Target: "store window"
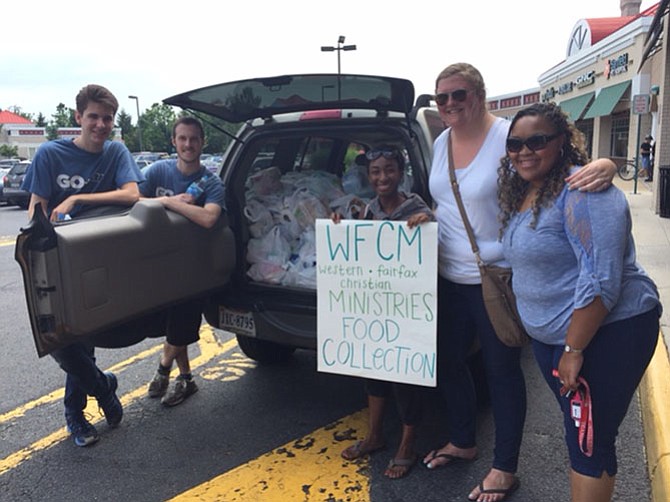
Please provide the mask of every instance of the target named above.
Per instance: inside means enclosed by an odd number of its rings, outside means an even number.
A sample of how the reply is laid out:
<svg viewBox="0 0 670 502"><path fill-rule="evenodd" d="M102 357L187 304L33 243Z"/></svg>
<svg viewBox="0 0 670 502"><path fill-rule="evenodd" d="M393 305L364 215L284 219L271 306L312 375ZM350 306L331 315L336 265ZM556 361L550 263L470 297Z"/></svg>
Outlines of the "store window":
<svg viewBox="0 0 670 502"><path fill-rule="evenodd" d="M612 115L611 140L610 145L611 143L610 156L613 157L621 157L626 158L628 150L629 115L628 111L620 114Z"/></svg>
<svg viewBox="0 0 670 502"><path fill-rule="evenodd" d="M590 159L592 156L593 148L593 119L589 119L576 122L575 124L578 129L584 136L584 145L587 153Z"/></svg>

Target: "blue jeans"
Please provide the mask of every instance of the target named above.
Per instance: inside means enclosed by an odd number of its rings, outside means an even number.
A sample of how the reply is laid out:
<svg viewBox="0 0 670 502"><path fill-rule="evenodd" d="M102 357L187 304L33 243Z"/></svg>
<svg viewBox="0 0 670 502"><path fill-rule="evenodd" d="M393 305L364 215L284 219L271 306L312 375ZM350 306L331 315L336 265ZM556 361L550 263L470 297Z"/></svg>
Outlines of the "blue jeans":
<svg viewBox="0 0 670 502"><path fill-rule="evenodd" d="M526 413L526 392L525 381L520 362L521 349L507 347L497 337L485 311L480 285L460 285L439 277L438 282L438 385L447 403L447 418L449 430L449 442L460 448L470 448L475 446L476 418L476 397L474 385L467 362L467 357L476 336L479 337L490 394L496 433L495 440L493 467L506 472L514 473L517 469Z"/></svg>
<svg viewBox="0 0 670 502"><path fill-rule="evenodd" d="M80 342L76 342L63 348L53 351L51 355L66 373L65 392L64 398L65 412L65 417L81 415L86 406L87 395L98 397L103 396L109 392L109 384L104 374L95 364L94 346Z"/></svg>
<svg viewBox="0 0 670 502"><path fill-rule="evenodd" d="M655 308L648 312L634 317L601 326L583 353L584 361L580 374L587 382L591 391L593 431L593 453L591 457L584 455L579 448L578 431L570 415L569 399L560 396L560 384L558 378L552 376L552 370L557 367L565 346L548 345L534 340L532 344L537 362L544 377L555 396L563 413L565 434L572 469L582 475L599 478L605 470L611 477L617 473L617 463L615 442L619 426L625 417L630 403L656 347L659 330L659 311Z"/></svg>

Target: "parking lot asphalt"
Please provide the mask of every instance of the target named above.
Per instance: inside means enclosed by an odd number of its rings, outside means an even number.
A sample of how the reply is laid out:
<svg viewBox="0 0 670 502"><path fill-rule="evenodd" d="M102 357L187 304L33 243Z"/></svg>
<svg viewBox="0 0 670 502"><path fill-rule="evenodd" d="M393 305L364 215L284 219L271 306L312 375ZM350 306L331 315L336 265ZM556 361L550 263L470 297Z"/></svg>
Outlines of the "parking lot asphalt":
<svg viewBox="0 0 670 502"><path fill-rule="evenodd" d="M640 181L635 185L634 181L615 180L615 184L625 192L630 206L638 261L657 285L664 309L661 319L661 333L655 355L640 386L641 407L652 499L655 502L664 502L670 500L670 367L668 349L670 338L670 218L661 216L656 213L654 191L658 189L658 181L653 183Z"/></svg>

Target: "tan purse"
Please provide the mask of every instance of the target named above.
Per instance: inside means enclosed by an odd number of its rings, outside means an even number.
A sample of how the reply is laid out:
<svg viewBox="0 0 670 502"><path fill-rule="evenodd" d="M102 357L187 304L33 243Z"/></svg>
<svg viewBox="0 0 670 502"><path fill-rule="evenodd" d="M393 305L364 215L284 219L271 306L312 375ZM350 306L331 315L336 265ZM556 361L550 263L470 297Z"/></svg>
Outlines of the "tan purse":
<svg viewBox="0 0 670 502"><path fill-rule="evenodd" d="M490 321L496 334L502 343L511 347L521 347L527 344L530 339L524 328L517 310L516 300L512 287L512 268L484 264L482 260L472 227L464 207L455 173L453 158L451 137L449 133L448 140L448 168L452 189L481 275L481 285L484 304Z"/></svg>

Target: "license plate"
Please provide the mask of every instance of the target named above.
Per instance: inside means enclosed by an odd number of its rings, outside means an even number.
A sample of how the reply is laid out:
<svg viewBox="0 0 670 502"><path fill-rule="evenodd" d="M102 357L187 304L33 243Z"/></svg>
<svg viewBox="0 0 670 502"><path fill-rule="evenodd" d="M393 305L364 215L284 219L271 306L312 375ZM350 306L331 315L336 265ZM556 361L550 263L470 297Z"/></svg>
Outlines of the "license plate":
<svg viewBox="0 0 670 502"><path fill-rule="evenodd" d="M256 336L255 324L253 314L249 312L235 310L224 307L219 307L219 324L220 328L234 333L252 337Z"/></svg>

